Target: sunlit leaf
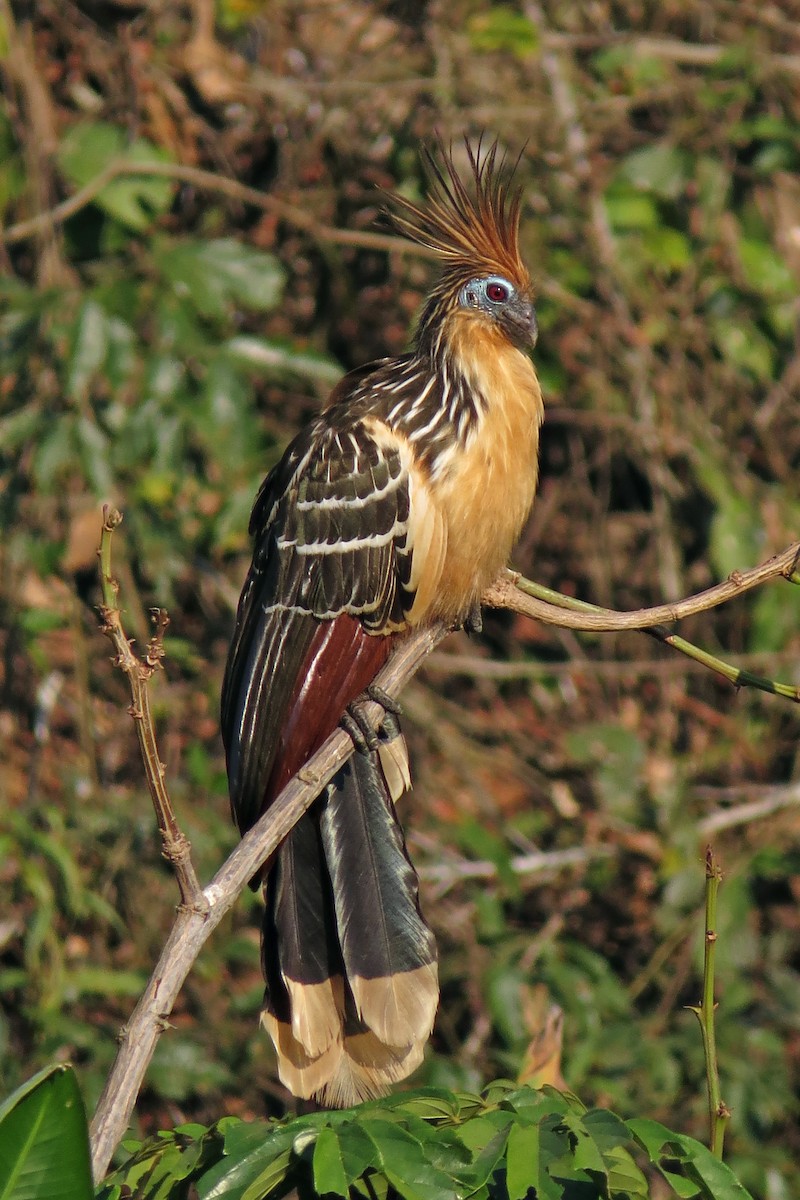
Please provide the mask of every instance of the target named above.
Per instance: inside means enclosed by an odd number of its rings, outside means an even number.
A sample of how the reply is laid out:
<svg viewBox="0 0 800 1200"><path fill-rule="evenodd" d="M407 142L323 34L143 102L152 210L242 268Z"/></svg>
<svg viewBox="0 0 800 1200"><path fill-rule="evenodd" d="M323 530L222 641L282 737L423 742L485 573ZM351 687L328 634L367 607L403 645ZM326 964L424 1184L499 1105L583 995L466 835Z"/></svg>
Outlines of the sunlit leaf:
<svg viewBox="0 0 800 1200"><path fill-rule="evenodd" d="M605 205L612 228L618 231L655 229L659 226L661 219L657 204L653 198L639 191L627 183L615 183L605 193Z"/></svg>
<svg viewBox="0 0 800 1200"><path fill-rule="evenodd" d="M167 178L148 175L145 169L148 164L169 162L169 156L162 150L144 139L129 141L123 128L106 122L84 122L73 126L59 144L58 156L61 169L79 188L92 181L114 162L122 162L128 165L143 165L142 175L126 175L110 179L94 198L96 204L130 230L145 231L157 216L169 209L175 185Z"/></svg>
<svg viewBox="0 0 800 1200"><path fill-rule="evenodd" d="M162 243L157 252L157 266L179 295L187 300L205 317L219 317L228 314L237 305L257 311L267 311L279 303L284 283L284 271L274 256L252 248L232 238L222 238L205 242L189 240Z"/></svg>
<svg viewBox="0 0 800 1200"><path fill-rule="evenodd" d="M506 50L521 58L534 54L539 47L539 36L537 28L528 17L503 4L496 4L484 12L474 13L467 21L467 34L474 51L485 52Z"/></svg>
<svg viewBox="0 0 800 1200"><path fill-rule="evenodd" d="M770 244L754 239L743 238L739 240L738 251L740 262L747 281L753 289L768 297L796 299L798 290L798 280L785 261Z"/></svg>
<svg viewBox="0 0 800 1200"><path fill-rule="evenodd" d="M338 1132L332 1128L322 1128L314 1144L313 1155L313 1174L315 1190L320 1194L332 1193L342 1196L347 1196L349 1182L344 1168Z"/></svg>
<svg viewBox="0 0 800 1200"><path fill-rule="evenodd" d="M20 1088L0 1106L0 1200L83 1200L91 1200L93 1193L86 1114L72 1067L59 1065L45 1068Z"/></svg>
<svg viewBox="0 0 800 1200"><path fill-rule="evenodd" d="M735 319L712 321L712 328L716 342L724 358L736 367L741 369L761 381L769 381L774 377L776 352L774 345L752 324Z"/></svg>
<svg viewBox="0 0 800 1200"><path fill-rule="evenodd" d="M532 1188L538 1187L540 1168L540 1130L538 1125L514 1124L509 1130L507 1146L506 1183L509 1200L525 1200Z"/></svg>
<svg viewBox="0 0 800 1200"><path fill-rule="evenodd" d="M623 161L618 173L618 178L626 181L642 191L650 192L663 199L674 200L683 192L689 177L689 162L686 154L677 147L665 142L645 146L630 153Z"/></svg>
<svg viewBox="0 0 800 1200"><path fill-rule="evenodd" d="M74 400L82 400L86 398L92 380L104 362L108 345L106 316L100 305L88 298L81 306L74 326L71 350L67 365L66 388L67 395Z"/></svg>

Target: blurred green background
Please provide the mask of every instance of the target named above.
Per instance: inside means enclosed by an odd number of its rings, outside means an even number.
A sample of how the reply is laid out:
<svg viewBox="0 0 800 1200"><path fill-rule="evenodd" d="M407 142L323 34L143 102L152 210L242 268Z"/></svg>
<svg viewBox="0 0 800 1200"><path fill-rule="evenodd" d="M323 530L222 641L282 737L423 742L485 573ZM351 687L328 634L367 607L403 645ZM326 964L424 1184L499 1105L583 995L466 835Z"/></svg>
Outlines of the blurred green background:
<svg viewBox="0 0 800 1200"><path fill-rule="evenodd" d="M159 851L124 688L97 627L96 556L103 500L126 513L114 546L126 626L143 643L151 605L170 608L166 671L152 691L175 806L206 880L233 844L216 714L226 647L248 558L248 510L262 477L345 368L403 349L432 268L379 221L383 188L422 198L421 142L487 134L521 159L524 251L536 278L541 339L535 355L547 397L540 494L514 564L536 580L595 603L629 609L688 594L782 550L800 536L797 302L800 255L800 30L795 6L735 2L413 3L409 0L197 0L184 4L117 0L0 3L0 252L0 734L0 1085L4 1093L53 1058L75 1061L90 1108L170 922L178 892ZM700 999L704 846L711 840L725 873L720 912L718 1033L730 1161L758 1198L792 1197L800 1152L800 831L796 709L772 696L734 690L640 635L577 635L491 614L479 639L455 634L404 694L416 786L406 805L409 840L442 956L443 1000L431 1051L417 1080L471 1087L522 1071L542 994L564 1011L563 1078L584 1099L706 1137L702 1050L690 1004ZM284 1110L259 1012L258 898L246 894L202 955L159 1046L139 1109L140 1128ZM799 683L800 594L781 582L684 623L682 634L757 672Z"/></svg>

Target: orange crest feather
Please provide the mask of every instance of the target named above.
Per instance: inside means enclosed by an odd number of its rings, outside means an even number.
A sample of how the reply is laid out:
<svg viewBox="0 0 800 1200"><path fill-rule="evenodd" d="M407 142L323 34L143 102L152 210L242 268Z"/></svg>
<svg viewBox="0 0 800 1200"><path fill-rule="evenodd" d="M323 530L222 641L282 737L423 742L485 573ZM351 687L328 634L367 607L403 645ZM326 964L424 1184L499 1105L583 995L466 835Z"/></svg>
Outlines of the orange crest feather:
<svg viewBox="0 0 800 1200"><path fill-rule="evenodd" d="M469 191L457 172L452 155L439 139L438 146L444 169L440 167L429 148L423 150L430 186L426 206L422 208L400 196L393 196L392 222L399 231L413 241L430 249L443 261L448 281L465 282L479 274L500 274L522 291L531 289L530 276L520 256L518 234L522 189L513 185L514 166L507 171L505 154L498 159L498 142L493 142L484 153L480 144L474 151L465 137L465 143L475 187Z"/></svg>

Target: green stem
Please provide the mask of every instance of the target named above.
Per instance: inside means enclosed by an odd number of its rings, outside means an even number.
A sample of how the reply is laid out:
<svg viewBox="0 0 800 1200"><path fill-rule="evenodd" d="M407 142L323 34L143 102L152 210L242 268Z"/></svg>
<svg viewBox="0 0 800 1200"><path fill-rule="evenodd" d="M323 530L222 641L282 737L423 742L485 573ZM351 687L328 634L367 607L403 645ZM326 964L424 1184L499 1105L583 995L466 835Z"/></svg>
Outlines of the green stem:
<svg viewBox="0 0 800 1200"><path fill-rule="evenodd" d="M722 1158L725 1127L730 1117L730 1111L722 1099L717 1058L715 1026L715 967L717 896L723 873L715 863L711 846L706 849L705 930L703 982L702 998L699 1005L690 1007L697 1017L700 1026L705 1058L710 1128L710 1147L715 1157Z"/></svg>
<svg viewBox="0 0 800 1200"><path fill-rule="evenodd" d="M751 687L786 698L800 704L800 687L776 681L734 666L679 636L671 634L665 625L643 627L641 631L724 677L736 687ZM586 613L600 613L604 611L599 606L564 595L530 580L519 578L516 586L525 593L556 607ZM800 574L789 576L791 582L800 582Z"/></svg>

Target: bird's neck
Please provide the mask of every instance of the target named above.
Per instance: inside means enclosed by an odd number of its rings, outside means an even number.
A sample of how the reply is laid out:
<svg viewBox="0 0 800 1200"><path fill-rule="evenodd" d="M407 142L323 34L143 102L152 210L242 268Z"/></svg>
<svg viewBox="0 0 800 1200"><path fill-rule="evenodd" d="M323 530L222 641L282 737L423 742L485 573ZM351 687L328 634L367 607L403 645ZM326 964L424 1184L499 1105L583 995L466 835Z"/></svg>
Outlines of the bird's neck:
<svg viewBox="0 0 800 1200"><path fill-rule="evenodd" d="M531 402L539 406L538 388L530 359L514 346L495 324L469 311L461 310L450 314L437 324L420 322L413 355L409 356L406 372L410 385L403 389L403 402L396 405L390 413L390 423L413 440L429 456L444 448L464 448L498 406L503 407L506 390L529 377L532 387Z"/></svg>

